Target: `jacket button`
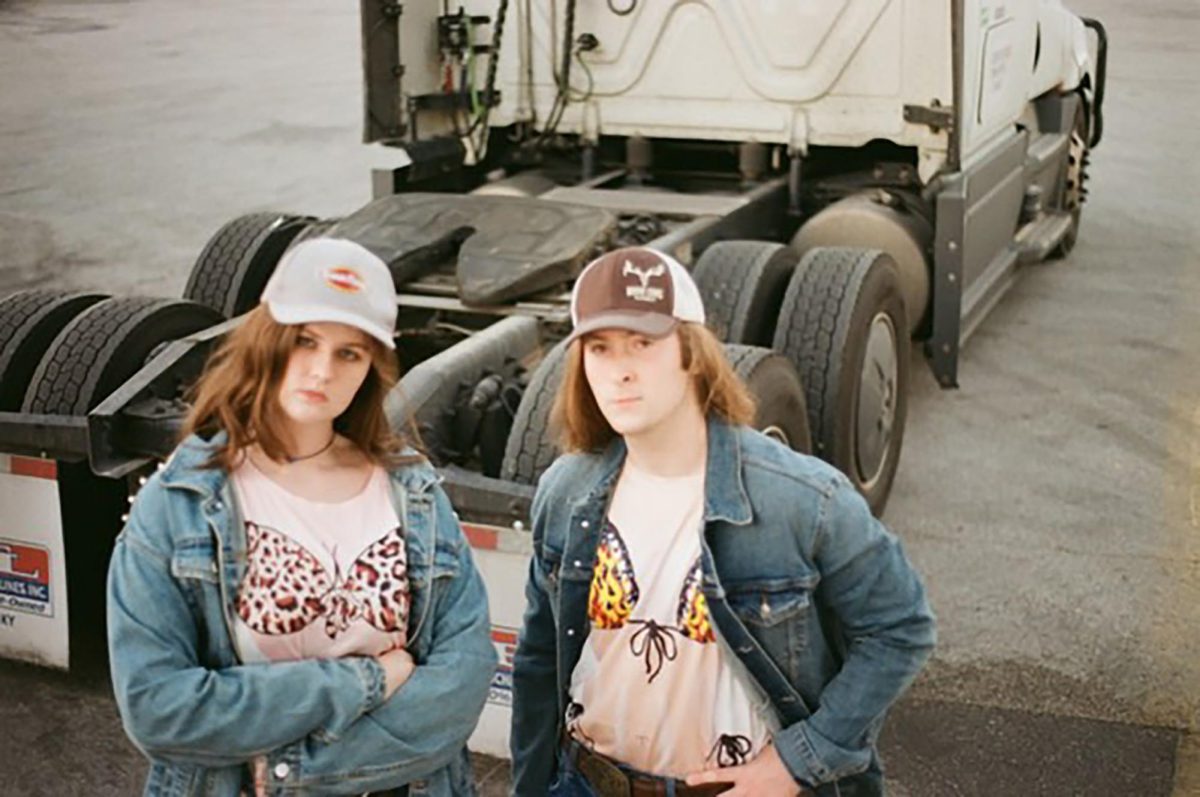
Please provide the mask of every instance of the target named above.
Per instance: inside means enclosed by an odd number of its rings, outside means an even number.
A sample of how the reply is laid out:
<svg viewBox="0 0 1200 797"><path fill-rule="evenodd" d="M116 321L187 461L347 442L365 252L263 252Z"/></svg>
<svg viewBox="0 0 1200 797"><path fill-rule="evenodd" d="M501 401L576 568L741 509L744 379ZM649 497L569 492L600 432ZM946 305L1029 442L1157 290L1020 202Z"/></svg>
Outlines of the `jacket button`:
<svg viewBox="0 0 1200 797"><path fill-rule="evenodd" d="M582 561L580 560L574 560L572 565L576 568L581 568L582 566Z"/></svg>
<svg viewBox="0 0 1200 797"><path fill-rule="evenodd" d="M569 628L566 632L568 636L574 636L575 632L573 628Z"/></svg>
<svg viewBox="0 0 1200 797"><path fill-rule="evenodd" d="M284 762L279 762L274 768L274 775L280 779L286 778L290 772L290 766Z"/></svg>
<svg viewBox="0 0 1200 797"><path fill-rule="evenodd" d="M581 527L587 529L585 528L589 528L589 521L585 520L584 519L581 523Z"/></svg>

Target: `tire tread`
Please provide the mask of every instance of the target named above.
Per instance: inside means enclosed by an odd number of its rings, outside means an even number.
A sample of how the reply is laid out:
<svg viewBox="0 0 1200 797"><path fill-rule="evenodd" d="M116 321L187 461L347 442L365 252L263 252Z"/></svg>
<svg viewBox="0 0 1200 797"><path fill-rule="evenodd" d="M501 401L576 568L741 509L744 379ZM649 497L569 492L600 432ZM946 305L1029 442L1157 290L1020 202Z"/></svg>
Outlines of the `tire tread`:
<svg viewBox="0 0 1200 797"><path fill-rule="evenodd" d="M538 479L558 455L558 447L548 433L551 410L561 381L566 357L566 346L559 344L550 350L532 373L515 415L508 439L501 469L501 478L507 480L529 485L536 484Z"/></svg>
<svg viewBox="0 0 1200 797"><path fill-rule="evenodd" d="M810 251L801 261L784 297L775 339L775 348L789 356L797 366L805 389L811 431L815 450L824 456L827 429L834 421L836 391L842 363L840 353L845 344L854 305L868 269L879 253L873 250L842 248L823 248Z"/></svg>

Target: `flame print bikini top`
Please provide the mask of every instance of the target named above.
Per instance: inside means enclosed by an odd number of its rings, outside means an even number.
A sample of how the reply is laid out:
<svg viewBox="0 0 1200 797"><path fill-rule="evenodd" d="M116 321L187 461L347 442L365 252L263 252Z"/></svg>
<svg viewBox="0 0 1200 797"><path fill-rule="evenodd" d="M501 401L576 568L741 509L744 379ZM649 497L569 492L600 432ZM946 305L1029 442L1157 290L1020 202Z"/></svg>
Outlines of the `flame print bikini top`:
<svg viewBox="0 0 1200 797"><path fill-rule="evenodd" d="M565 726L575 739L602 754L650 774L679 777L702 769L746 763L769 741L769 729L760 713L764 704L753 695L741 674L733 670L718 642L702 588L700 533L703 501L703 474L677 478L656 477L627 467L621 476L598 539L588 597L589 634L572 679Z"/></svg>

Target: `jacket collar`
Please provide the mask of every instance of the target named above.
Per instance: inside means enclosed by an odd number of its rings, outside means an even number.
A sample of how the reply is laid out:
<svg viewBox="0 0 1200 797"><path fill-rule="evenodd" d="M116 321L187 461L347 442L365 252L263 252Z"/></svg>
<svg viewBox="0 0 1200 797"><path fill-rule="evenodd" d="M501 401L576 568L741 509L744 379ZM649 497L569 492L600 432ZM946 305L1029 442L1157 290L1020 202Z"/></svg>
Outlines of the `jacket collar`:
<svg viewBox="0 0 1200 797"><path fill-rule="evenodd" d="M741 447L737 428L711 415L707 418L707 455L705 479L705 522L721 520L735 525L748 525L752 519L752 508L744 485ZM624 439L618 436L605 448L595 475L594 487L581 503L587 503L605 500L623 464L627 451Z"/></svg>
<svg viewBox="0 0 1200 797"><path fill-rule="evenodd" d="M198 492L209 498L219 495L228 479L228 475L222 468L208 468L202 467L217 449L225 443L227 436L224 431L219 431L207 440L194 434L185 439L176 449L163 467L160 478L164 487L180 487Z"/></svg>
<svg viewBox="0 0 1200 797"><path fill-rule="evenodd" d="M705 484L705 522L720 520L736 525L749 525L754 514L744 485L742 452L738 428L725 423L710 415L708 421L707 458Z"/></svg>
<svg viewBox="0 0 1200 797"><path fill-rule="evenodd" d="M180 444L162 469L161 480L164 487L176 487L193 490L209 498L220 495L228 479L228 474L221 468L208 468L202 467L217 449L225 443L228 435L223 431L219 431L207 440L193 434ZM394 482L398 483L411 493L419 493L440 481L440 477L430 465L424 463L413 467L404 467L393 470L389 474ZM416 450L406 449L403 454L416 454Z"/></svg>

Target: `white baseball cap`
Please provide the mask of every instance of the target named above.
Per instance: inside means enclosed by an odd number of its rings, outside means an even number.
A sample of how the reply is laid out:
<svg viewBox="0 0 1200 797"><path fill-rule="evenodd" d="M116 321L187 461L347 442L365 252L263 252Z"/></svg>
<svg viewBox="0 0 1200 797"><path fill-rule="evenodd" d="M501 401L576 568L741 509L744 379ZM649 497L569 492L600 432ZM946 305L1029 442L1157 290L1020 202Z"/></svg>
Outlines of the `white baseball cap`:
<svg viewBox="0 0 1200 797"><path fill-rule="evenodd" d="M284 254L260 296L273 319L282 324L299 324L321 322L339 322L358 328L393 350L397 312L397 300L393 279L387 266L381 259L361 245L345 239L317 237L300 242Z"/></svg>
<svg viewBox="0 0 1200 797"><path fill-rule="evenodd" d="M588 264L574 284L571 300L571 316L574 328L567 341L601 329L625 329L654 338L667 336L679 322L705 323L705 312L700 292L686 268L672 257L647 247L627 247L608 252Z"/></svg>

